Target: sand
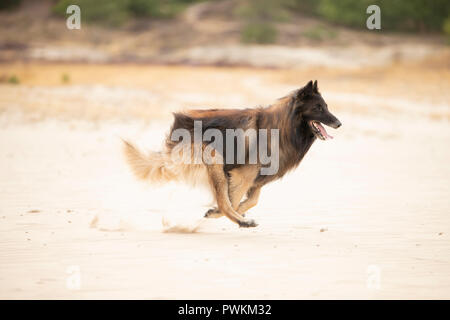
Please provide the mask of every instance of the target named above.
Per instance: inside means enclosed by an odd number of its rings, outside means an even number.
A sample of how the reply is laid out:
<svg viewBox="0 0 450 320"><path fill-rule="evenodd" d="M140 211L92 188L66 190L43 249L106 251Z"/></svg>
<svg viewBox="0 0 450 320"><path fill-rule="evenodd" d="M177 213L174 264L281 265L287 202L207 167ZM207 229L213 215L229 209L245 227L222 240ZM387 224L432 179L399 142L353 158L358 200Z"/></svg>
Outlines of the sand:
<svg viewBox="0 0 450 320"><path fill-rule="evenodd" d="M167 71L184 73L188 87L173 94L166 89L178 84L167 79L146 88L138 73L123 67L130 83L123 84L107 78L95 85L75 77L69 85L47 83L32 76L19 86L0 84L0 147L0 299L301 299L396 299L450 299L450 174L448 73L445 69L435 82L429 81L426 86L442 91L442 96L425 97L418 86L409 94L393 94L388 83L382 88L384 93L344 90L332 75L324 75L323 95L344 125L338 130L328 130L336 139L316 142L298 169L281 180L263 188L259 204L248 214L260 224L257 228L241 229L225 218L207 220L202 218L212 199L205 190L179 185L152 186L135 180L125 165L120 150L120 137L131 138L144 148L158 149L170 122L169 114L180 105L209 105L216 99L220 105L238 106L263 100L267 103L293 87L292 74L285 71L260 71L253 69L193 69L189 72L172 67ZM223 81L228 87L211 91L198 89L193 93L192 86L205 81L212 74L212 86ZM373 79L355 76L353 88L368 86ZM420 94L422 101L411 97ZM120 109L125 103L127 113ZM308 78L306 73L297 78Z"/></svg>

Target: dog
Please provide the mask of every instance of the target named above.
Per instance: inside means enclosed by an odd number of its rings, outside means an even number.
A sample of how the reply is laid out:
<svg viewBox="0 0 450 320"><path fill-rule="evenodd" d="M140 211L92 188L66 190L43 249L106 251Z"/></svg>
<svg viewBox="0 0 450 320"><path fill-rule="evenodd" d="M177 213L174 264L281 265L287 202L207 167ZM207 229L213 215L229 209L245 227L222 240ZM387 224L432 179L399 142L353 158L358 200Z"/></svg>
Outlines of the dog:
<svg viewBox="0 0 450 320"><path fill-rule="evenodd" d="M257 227L255 220L245 218L245 213L257 204L261 189L264 185L280 178L298 166L316 139L327 140L332 138L321 124L337 129L342 123L329 111L326 103L322 97L316 80L308 82L305 86L278 100L273 104L266 107L243 109L224 109L192 110L174 113L174 121L165 142L164 151L143 153L130 142L124 141L124 151L127 161L135 175L140 179L157 182L176 181L205 182L210 188L218 206L206 211L205 218L216 218L225 216L242 227ZM278 153L276 172L271 174L262 174L263 170L268 168L268 164L257 157L256 161L250 161L251 154L263 139L259 136L245 135L244 156L238 154L235 147L213 148L203 140L195 138L196 123L201 123L200 134L215 132L217 136L228 134L230 129L239 130L243 132L267 130L278 132L278 142L272 136L268 139L268 153L274 152L276 146ZM197 155L188 154L188 162L175 161L173 154L181 150L180 145L174 137L179 133L189 133L189 137L182 145L188 147L182 151L197 151ZM209 151L209 157L198 156L203 151Z"/></svg>

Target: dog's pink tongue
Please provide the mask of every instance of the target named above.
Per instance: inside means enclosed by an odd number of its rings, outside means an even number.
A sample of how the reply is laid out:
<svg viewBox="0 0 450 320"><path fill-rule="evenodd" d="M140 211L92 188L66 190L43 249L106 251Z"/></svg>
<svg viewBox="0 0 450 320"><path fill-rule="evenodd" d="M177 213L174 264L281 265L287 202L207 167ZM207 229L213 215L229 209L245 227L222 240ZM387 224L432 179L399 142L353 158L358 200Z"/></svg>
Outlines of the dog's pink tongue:
<svg viewBox="0 0 450 320"><path fill-rule="evenodd" d="M329 139L333 139L333 136L329 135L323 126L319 123L318 122L317 126L319 129L321 133L326 140Z"/></svg>

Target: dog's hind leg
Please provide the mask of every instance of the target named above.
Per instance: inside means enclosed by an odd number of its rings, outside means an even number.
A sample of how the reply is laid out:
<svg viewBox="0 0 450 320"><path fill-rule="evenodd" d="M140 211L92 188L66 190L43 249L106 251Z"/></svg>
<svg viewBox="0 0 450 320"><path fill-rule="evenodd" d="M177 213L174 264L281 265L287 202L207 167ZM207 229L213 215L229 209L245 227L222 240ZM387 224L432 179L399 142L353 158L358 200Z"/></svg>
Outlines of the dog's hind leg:
<svg viewBox="0 0 450 320"><path fill-rule="evenodd" d="M259 186L254 186L249 189L247 193L247 199L240 203L236 211L242 215L257 204L259 198L261 187Z"/></svg>
<svg viewBox="0 0 450 320"><path fill-rule="evenodd" d="M228 193L232 208L236 211L240 205L242 197L246 194L253 183L254 178L257 176L258 170L256 167L243 167L241 168L234 169L229 172L228 185ZM205 217L210 218L221 218L224 214L216 207L211 209L206 212Z"/></svg>
<svg viewBox="0 0 450 320"><path fill-rule="evenodd" d="M216 199L218 206L219 211L241 227L254 227L258 225L254 221L245 219L238 213L233 208L232 203L229 196L229 185L227 177L226 177L223 169L223 165L216 165L208 165L207 168L212 189Z"/></svg>
<svg viewBox="0 0 450 320"><path fill-rule="evenodd" d="M242 181L242 177L238 175L232 175L228 180L228 194L231 205L235 211L239 206L240 201L247 191L249 187ZM205 217L210 218L219 218L225 215L216 207L210 209L206 212Z"/></svg>
<svg viewBox="0 0 450 320"><path fill-rule="evenodd" d="M240 215L244 216L247 211L252 208L258 203L261 187L252 187L247 193L247 198L236 206L233 203L233 207ZM223 216L223 214L217 209L219 208L214 208L210 209L206 212L205 217L210 218L219 218ZM241 196L239 199L243 198ZM230 201L231 199L233 197L230 197Z"/></svg>

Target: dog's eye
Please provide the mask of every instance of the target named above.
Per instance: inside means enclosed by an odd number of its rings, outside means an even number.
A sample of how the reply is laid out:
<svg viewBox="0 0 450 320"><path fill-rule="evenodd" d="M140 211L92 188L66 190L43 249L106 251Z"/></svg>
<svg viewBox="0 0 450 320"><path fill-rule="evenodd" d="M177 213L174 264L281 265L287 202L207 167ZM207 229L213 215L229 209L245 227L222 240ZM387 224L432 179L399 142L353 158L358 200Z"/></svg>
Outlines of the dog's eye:
<svg viewBox="0 0 450 320"><path fill-rule="evenodd" d="M321 105L319 104L317 105L316 106L316 110L318 111L322 111L323 109Z"/></svg>

